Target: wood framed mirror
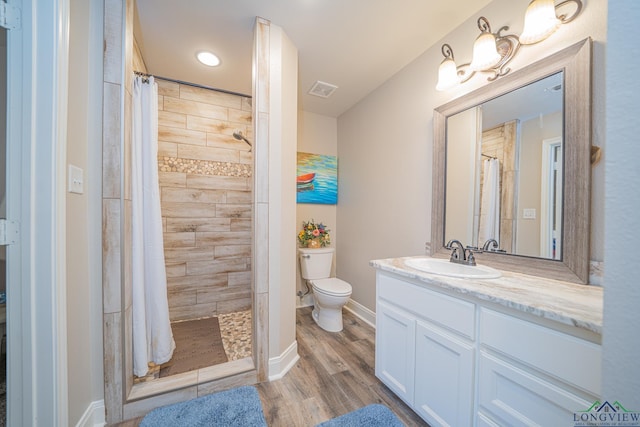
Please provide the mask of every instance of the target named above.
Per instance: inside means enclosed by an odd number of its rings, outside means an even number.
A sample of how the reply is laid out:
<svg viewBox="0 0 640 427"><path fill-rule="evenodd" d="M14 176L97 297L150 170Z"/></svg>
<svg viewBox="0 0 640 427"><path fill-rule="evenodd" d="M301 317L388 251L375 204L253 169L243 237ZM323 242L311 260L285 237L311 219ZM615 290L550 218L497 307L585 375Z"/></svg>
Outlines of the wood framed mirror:
<svg viewBox="0 0 640 427"><path fill-rule="evenodd" d="M446 239L453 237L462 239L446 231L446 221L452 222L451 215L447 215L447 182L453 188L451 177L459 169L452 160L453 151L447 152L448 138L453 132L447 125L451 118L485 103L555 75L562 80L563 109L561 113L562 167L559 176L562 180L559 189L561 196L558 200L558 242L563 247L559 256L540 255L532 256L525 251L489 252L476 253L476 260L480 263L504 270L584 284L588 283L589 275L591 169L590 155L591 145L591 39L585 39L550 56L452 101L434 110L434 149L431 239L431 256L447 256L448 252L444 247ZM472 242L462 240L465 245L483 246L475 237ZM523 210L518 207L510 207L516 215L523 216ZM448 201L450 212L458 207ZM507 198L507 203L513 203L512 199ZM482 155L478 151L477 159Z"/></svg>

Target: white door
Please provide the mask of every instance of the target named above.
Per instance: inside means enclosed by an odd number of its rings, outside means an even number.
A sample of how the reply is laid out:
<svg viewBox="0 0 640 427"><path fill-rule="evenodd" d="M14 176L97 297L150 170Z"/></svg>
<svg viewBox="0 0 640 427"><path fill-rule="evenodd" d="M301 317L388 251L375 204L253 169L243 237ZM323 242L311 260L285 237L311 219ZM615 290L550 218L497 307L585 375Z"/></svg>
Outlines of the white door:
<svg viewBox="0 0 640 427"><path fill-rule="evenodd" d="M375 368L376 376L410 406L413 402L415 347L415 327L416 321L403 312L382 302L377 302L376 325Z"/></svg>
<svg viewBox="0 0 640 427"><path fill-rule="evenodd" d="M473 405L474 363L474 351L472 346L430 324L418 321L416 329L416 347L415 390L414 403L418 414L422 417L432 426L472 426Z"/></svg>
<svg viewBox="0 0 640 427"><path fill-rule="evenodd" d="M559 137L543 140L542 149L541 195L540 242L540 255L545 258L549 258L557 260L562 260L562 211L563 189L563 172L562 168L563 162L562 139Z"/></svg>

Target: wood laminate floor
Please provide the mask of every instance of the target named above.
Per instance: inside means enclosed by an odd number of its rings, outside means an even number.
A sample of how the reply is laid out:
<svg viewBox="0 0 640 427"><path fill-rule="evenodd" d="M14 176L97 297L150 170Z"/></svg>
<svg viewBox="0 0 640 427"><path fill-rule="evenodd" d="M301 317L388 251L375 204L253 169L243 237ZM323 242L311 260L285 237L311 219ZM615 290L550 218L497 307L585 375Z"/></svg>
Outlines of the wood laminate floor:
<svg viewBox="0 0 640 427"><path fill-rule="evenodd" d="M318 327L311 318L311 307L297 309L297 341L300 360L282 379L255 385L259 392L266 420L270 427L309 427L373 403L381 403L390 408L406 426L426 426L428 425L374 376L374 352L375 330L345 309L344 314L344 330L338 333L329 333ZM117 425L121 427L136 427L141 419L135 419Z"/></svg>

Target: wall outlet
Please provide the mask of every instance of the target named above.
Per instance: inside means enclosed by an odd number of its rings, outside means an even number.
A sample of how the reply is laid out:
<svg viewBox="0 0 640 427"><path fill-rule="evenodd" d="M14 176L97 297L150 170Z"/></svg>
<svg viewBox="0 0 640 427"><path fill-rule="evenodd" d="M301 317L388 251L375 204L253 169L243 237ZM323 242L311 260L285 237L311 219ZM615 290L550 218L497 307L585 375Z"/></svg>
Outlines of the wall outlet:
<svg viewBox="0 0 640 427"><path fill-rule="evenodd" d="M527 208L523 209L523 219L536 219L536 209L534 208Z"/></svg>

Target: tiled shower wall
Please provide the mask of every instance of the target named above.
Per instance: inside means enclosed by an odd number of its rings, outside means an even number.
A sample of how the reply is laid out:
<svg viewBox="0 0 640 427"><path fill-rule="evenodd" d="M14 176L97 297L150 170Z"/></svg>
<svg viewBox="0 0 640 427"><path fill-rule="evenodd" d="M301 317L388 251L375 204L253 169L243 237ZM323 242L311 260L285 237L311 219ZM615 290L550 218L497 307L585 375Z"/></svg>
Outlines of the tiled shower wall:
<svg viewBox="0 0 640 427"><path fill-rule="evenodd" d="M158 161L170 314L171 321L199 318L248 309L251 305L252 174L252 155L249 145L232 137L233 130L241 130L251 141L251 98L244 97L157 79L159 90L159 144Z"/></svg>

